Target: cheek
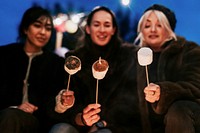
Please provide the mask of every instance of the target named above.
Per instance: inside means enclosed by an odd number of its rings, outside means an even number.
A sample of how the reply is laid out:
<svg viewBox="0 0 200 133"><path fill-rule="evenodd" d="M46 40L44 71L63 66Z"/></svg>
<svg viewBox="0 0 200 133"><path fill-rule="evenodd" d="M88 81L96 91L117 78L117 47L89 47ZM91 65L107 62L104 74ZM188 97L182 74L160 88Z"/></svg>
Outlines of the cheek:
<svg viewBox="0 0 200 133"><path fill-rule="evenodd" d="M26 34L27 38L33 38L34 37L34 33L29 31L27 31Z"/></svg>
<svg viewBox="0 0 200 133"><path fill-rule="evenodd" d="M145 36L149 33L149 30L148 29L144 29L140 32Z"/></svg>
<svg viewBox="0 0 200 133"><path fill-rule="evenodd" d="M32 37L36 35L37 34L37 30L30 28L26 31L26 35L30 37Z"/></svg>
<svg viewBox="0 0 200 133"><path fill-rule="evenodd" d="M162 37L162 39L164 39L168 38L169 34L165 31L163 31L160 33Z"/></svg>
<svg viewBox="0 0 200 133"><path fill-rule="evenodd" d="M96 40L96 36L94 34L90 33L90 37L92 41L95 41Z"/></svg>
<svg viewBox="0 0 200 133"><path fill-rule="evenodd" d="M114 35L115 33L115 29L111 29L111 35Z"/></svg>
<svg viewBox="0 0 200 133"><path fill-rule="evenodd" d="M46 36L49 38L51 37L51 32L47 32Z"/></svg>
<svg viewBox="0 0 200 133"><path fill-rule="evenodd" d="M146 40L148 37L148 32L144 31L142 33L144 39Z"/></svg>

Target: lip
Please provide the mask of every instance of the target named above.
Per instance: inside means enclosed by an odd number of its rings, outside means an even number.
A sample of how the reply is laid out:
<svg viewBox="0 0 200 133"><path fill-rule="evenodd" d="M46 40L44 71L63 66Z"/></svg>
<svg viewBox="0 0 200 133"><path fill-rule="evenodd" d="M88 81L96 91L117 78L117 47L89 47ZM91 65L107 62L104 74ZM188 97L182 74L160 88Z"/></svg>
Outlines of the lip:
<svg viewBox="0 0 200 133"><path fill-rule="evenodd" d="M108 37L104 35L103 35L99 35L96 37L100 40L104 40Z"/></svg>
<svg viewBox="0 0 200 133"><path fill-rule="evenodd" d="M159 37L159 35L149 35L149 38L154 39Z"/></svg>
<svg viewBox="0 0 200 133"><path fill-rule="evenodd" d="M97 37L100 39L106 39L107 37L107 35L102 33L101 34L97 34Z"/></svg>
<svg viewBox="0 0 200 133"><path fill-rule="evenodd" d="M46 37L44 36L40 36L36 38L39 40L46 40Z"/></svg>
<svg viewBox="0 0 200 133"><path fill-rule="evenodd" d="M40 42L46 42L46 38L45 38L40 37L36 39Z"/></svg>

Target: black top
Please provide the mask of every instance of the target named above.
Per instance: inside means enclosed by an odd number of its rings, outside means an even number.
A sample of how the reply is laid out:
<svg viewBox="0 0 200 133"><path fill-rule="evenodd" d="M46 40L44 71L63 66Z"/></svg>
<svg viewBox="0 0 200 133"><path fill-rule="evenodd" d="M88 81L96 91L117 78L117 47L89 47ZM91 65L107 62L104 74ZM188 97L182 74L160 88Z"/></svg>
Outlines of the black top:
<svg viewBox="0 0 200 133"><path fill-rule="evenodd" d="M29 76L28 81L29 85L28 88L29 102L34 105L39 109L32 114L41 120L46 120L46 105L49 99L56 96L60 89L63 89L64 85L64 59L50 52L43 50L43 54L37 56L33 58ZM6 45L0 47L0 110L6 108L10 106L17 106L21 104L22 100L23 81L25 78L26 73L29 59L23 49L23 44L14 44Z"/></svg>

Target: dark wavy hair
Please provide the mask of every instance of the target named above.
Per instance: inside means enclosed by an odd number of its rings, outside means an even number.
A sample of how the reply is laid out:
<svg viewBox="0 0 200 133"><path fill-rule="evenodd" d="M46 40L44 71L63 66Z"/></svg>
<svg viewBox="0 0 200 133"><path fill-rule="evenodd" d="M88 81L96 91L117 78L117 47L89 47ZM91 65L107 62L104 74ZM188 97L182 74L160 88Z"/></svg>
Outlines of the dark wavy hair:
<svg viewBox="0 0 200 133"><path fill-rule="evenodd" d="M26 10L24 14L23 15L21 22L18 29L18 36L17 40L20 42L24 42L26 38L26 33L25 35L24 31L27 30L30 25L37 21L37 19L41 17L42 16L44 16L50 20L52 28L52 32L53 30L53 20L51 15L49 11L39 6L34 6Z"/></svg>

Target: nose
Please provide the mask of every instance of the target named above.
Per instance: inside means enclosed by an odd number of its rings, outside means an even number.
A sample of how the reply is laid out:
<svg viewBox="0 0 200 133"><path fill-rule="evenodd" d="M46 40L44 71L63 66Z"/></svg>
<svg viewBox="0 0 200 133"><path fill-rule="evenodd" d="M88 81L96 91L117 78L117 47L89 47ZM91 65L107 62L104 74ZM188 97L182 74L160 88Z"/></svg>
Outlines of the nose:
<svg viewBox="0 0 200 133"><path fill-rule="evenodd" d="M103 32L105 31L105 27L104 26L100 26L100 31Z"/></svg>
<svg viewBox="0 0 200 133"><path fill-rule="evenodd" d="M151 31L154 32L156 31L156 26L154 24L151 28Z"/></svg>
<svg viewBox="0 0 200 133"><path fill-rule="evenodd" d="M43 34L47 33L46 32L46 28L43 27L43 29L42 27L40 32Z"/></svg>

